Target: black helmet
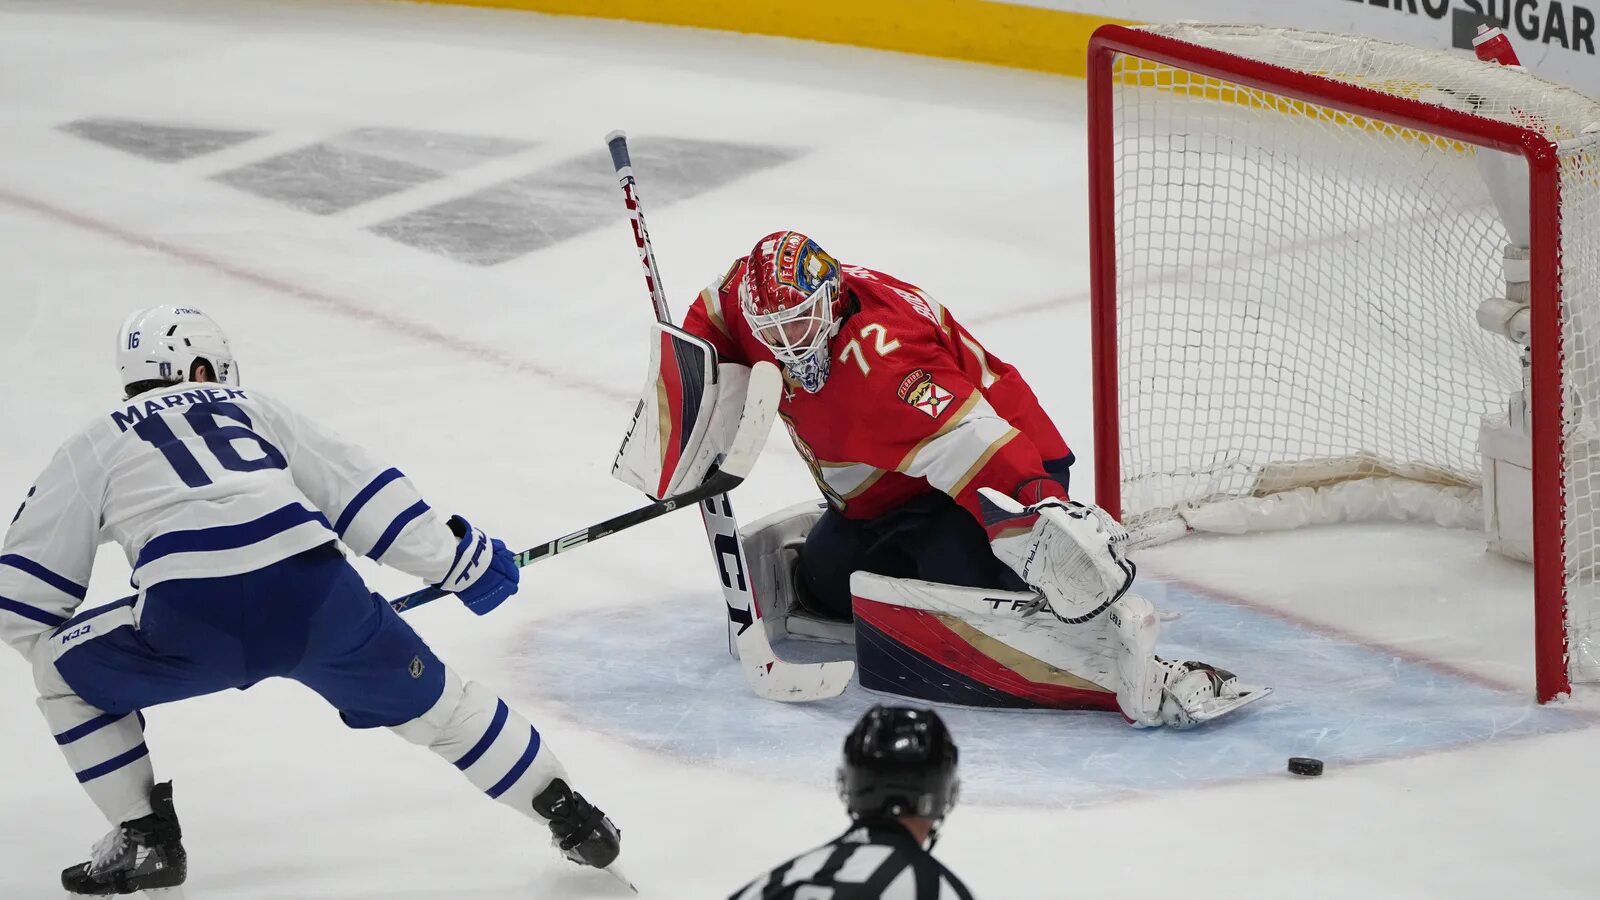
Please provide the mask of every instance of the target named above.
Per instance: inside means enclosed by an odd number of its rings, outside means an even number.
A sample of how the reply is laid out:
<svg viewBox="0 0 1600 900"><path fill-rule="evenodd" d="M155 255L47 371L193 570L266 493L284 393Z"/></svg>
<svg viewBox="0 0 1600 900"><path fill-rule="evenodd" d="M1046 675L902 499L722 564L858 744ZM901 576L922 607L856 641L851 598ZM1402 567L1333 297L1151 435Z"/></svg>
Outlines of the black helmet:
<svg viewBox="0 0 1600 900"><path fill-rule="evenodd" d="M838 771L839 794L853 818L915 815L941 820L955 804L958 796L957 749L943 722L931 709L877 706L872 707L854 727L844 742L843 762Z"/></svg>

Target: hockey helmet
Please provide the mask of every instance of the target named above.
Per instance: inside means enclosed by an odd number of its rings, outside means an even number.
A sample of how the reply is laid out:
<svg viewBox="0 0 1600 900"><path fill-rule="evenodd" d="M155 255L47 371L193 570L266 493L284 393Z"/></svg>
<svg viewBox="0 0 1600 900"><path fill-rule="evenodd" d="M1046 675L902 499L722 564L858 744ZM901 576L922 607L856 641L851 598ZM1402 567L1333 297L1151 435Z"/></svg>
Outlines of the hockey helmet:
<svg viewBox="0 0 1600 900"><path fill-rule="evenodd" d="M761 238L748 256L739 289L741 309L755 336L768 348L796 381L811 394L820 391L829 373L829 341L838 331L842 320L838 313L841 278L839 263L806 235L793 231L778 231Z"/></svg>
<svg viewBox="0 0 1600 900"><path fill-rule="evenodd" d="M941 820L958 801L957 748L941 718L931 709L876 705L863 716L845 739L843 759L837 777L839 794L853 818L917 816Z"/></svg>
<svg viewBox="0 0 1600 900"><path fill-rule="evenodd" d="M120 330L116 355L120 381L125 389L146 382L175 383L191 379L196 363L206 363L216 383L239 385L239 371L225 334L209 316L192 307L161 305L141 310L130 315Z"/></svg>

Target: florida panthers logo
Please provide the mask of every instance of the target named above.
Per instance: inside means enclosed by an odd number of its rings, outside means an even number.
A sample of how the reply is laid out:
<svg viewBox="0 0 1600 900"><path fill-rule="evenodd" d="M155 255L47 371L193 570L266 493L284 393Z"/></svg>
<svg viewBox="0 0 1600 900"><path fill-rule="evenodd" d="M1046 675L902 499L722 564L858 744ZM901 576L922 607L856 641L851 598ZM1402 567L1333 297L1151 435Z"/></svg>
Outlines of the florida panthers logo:
<svg viewBox="0 0 1600 900"><path fill-rule="evenodd" d="M912 371L901 380L897 391L899 398L919 411L938 420L954 398L954 394L937 384L929 373L920 368Z"/></svg>
<svg viewBox="0 0 1600 900"><path fill-rule="evenodd" d="M796 232L787 232L781 240L774 256L774 275L778 284L795 288L804 296L809 296L817 291L825 283L837 277L839 270L837 261L806 236Z"/></svg>

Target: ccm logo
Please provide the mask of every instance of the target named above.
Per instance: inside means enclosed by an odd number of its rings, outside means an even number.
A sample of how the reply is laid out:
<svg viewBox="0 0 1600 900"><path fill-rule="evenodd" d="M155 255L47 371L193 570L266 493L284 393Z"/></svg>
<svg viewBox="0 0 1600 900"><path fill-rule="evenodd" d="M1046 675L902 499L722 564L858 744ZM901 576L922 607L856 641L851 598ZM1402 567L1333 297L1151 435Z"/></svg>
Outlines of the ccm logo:
<svg viewBox="0 0 1600 900"><path fill-rule="evenodd" d="M92 629L92 625L86 623L63 635L59 642L64 645L74 640L90 633Z"/></svg>

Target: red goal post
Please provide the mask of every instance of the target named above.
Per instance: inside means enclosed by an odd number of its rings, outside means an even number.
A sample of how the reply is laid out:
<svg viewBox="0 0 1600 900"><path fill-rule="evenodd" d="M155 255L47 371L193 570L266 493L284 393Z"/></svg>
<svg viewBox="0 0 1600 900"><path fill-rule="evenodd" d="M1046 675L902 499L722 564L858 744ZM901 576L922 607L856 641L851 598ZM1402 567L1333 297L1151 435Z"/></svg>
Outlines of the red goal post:
<svg viewBox="0 0 1600 900"><path fill-rule="evenodd" d="M1240 214L1224 195L1249 191L1254 210L1289 204L1317 213L1318 199L1271 195L1302 183L1238 186L1252 178L1278 179L1281 165L1270 148L1241 151L1235 143L1198 134L1199 113L1184 112L1182 136L1156 135L1162 103L1204 108L1231 122L1307 117L1404 145L1408 159L1437 147L1439 157L1469 156L1476 147L1517 155L1527 162L1529 214L1530 386L1537 695L1542 703L1568 690L1569 593L1580 587L1587 598L1592 573L1568 567L1573 536L1567 514L1569 494L1591 488L1563 482L1569 466L1564 442L1579 416L1562 351L1575 326L1563 305L1580 301L1600 313L1597 274L1584 270L1580 298L1563 295L1563 179L1582 178L1584 227L1597 231L1599 134L1584 134L1533 101L1489 102L1448 82L1463 65L1488 66L1473 59L1357 38L1242 26L1101 27L1090 41L1088 70L1088 152L1097 502L1130 524L1171 512L1160 503L1194 504L1227 494L1234 471L1260 470L1275 449L1298 440L1293 433L1274 437L1273 447L1236 449L1260 436L1248 433L1255 414L1281 429L1338 430L1340 422L1311 421L1313 401L1262 399L1253 411L1241 397L1283 362L1281 355L1316 342L1320 333L1280 348L1215 351L1175 363L1148 357L1134 373L1125 360L1166 338L1146 332L1163 328L1185 334L1161 352L1183 356L1183 346L1207 345L1210 338L1185 309L1245 304L1255 283L1230 260L1228 274L1186 295L1181 266L1231 254L1238 233L1182 234L1196 209L1236 222ZM1142 324L1131 267L1144 264L1141 253L1161 256L1160 289L1172 323ZM1337 63L1373 53L1416 62L1403 76L1367 77ZM1527 96L1566 92L1558 100L1577 110L1587 98L1527 74L1505 70L1494 77L1525 82ZM1471 475L1459 464L1411 458L1402 447L1381 469L1445 468L1464 483ZM1404 259L1382 261L1401 296L1407 285L1434 281L1430 270L1403 271ZM1455 421L1420 444L1445 444L1453 462L1462 459L1462 423ZM1325 280L1340 258L1320 250L1303 275ZM1124 490L1155 483L1162 500L1131 504ZM1589 268L1600 268L1592 240L1565 251ZM1349 452L1385 454L1370 433L1351 437ZM1213 404L1242 406L1211 423L1191 414ZM1453 316L1440 308L1417 312L1424 331ZM1360 260L1335 276L1363 277L1374 264ZM1180 379L1218 387L1216 396L1196 396ZM1308 156L1332 153L1314 134L1305 147ZM1270 177L1242 170L1272 156ZM1214 169L1205 169L1208 144L1223 146ZM1476 269L1483 261L1467 246L1459 265ZM1465 405L1478 407L1499 382L1491 382ZM1385 294L1384 315L1409 300ZM1123 133L1125 119L1148 129L1132 138ZM1290 373L1288 380L1303 385L1317 373ZM1413 220L1406 229L1427 232L1433 225ZM1267 124L1263 140L1271 142L1280 124ZM1325 376L1336 383L1347 374L1331 368ZM1246 235L1257 246L1279 238ZM1318 59L1317 65L1296 66L1299 56ZM1291 279L1287 269L1265 277ZM1458 202L1441 194L1440 208ZM1184 441L1198 445L1190 459Z"/></svg>

